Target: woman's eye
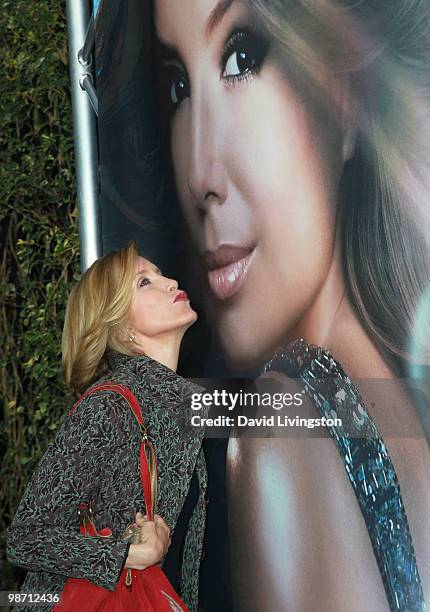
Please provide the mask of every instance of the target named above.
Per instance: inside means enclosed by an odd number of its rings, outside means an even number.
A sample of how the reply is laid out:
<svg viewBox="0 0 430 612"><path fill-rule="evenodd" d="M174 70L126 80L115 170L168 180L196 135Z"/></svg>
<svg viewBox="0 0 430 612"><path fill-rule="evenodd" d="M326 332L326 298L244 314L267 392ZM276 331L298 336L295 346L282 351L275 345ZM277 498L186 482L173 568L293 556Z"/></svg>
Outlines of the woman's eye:
<svg viewBox="0 0 430 612"><path fill-rule="evenodd" d="M171 84L170 89L170 103L175 106L179 105L183 100L189 97L189 90L188 83L186 79L183 75L179 75Z"/></svg>
<svg viewBox="0 0 430 612"><path fill-rule="evenodd" d="M190 96L190 90L188 80L183 71L175 65L168 64L163 66L160 86L161 100L162 106L167 105L165 110L169 113L173 112L184 100Z"/></svg>
<svg viewBox="0 0 430 612"><path fill-rule="evenodd" d="M240 78L250 74L257 74L261 68L268 50L268 44L263 37L253 32L245 30L241 30L233 33L226 44L222 59L223 69L222 77L228 79Z"/></svg>
<svg viewBox="0 0 430 612"><path fill-rule="evenodd" d="M150 279L149 279L146 277L141 277L138 282L138 286L139 288L147 285L151 283Z"/></svg>

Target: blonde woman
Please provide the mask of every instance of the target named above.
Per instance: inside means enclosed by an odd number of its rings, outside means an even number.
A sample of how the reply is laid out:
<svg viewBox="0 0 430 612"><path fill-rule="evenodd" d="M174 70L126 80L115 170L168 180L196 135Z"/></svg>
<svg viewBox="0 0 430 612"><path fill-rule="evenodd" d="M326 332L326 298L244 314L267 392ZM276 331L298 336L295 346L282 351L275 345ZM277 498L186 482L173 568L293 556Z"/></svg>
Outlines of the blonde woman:
<svg viewBox="0 0 430 612"><path fill-rule="evenodd" d="M112 252L94 263L71 292L67 308L63 336L63 364L66 382L79 397L96 382L113 381L129 388L139 401L150 437L157 450L158 472L158 513L153 522L146 520L139 463L140 436L137 422L124 398L112 391L98 391L81 402L76 410L66 418L34 473L8 531L8 556L11 561L29 570L22 588L27 593L60 593L68 577L84 578L113 592L123 568L143 569L159 562L166 556L171 540L171 530L175 527L186 497L187 514L182 513L164 564L168 576L191 610L197 610L198 573L204 526L206 473L201 447L202 429L187 428L185 407L193 391L200 388L176 374L181 339L197 317L185 292L178 290L178 282L164 276L154 264L139 255L133 242L127 249ZM78 504L91 500L97 529L110 527L113 537L104 538L84 537L79 534ZM135 521L142 529L142 544L129 544L120 539L124 529ZM42 609L50 610L55 604L46 604Z"/></svg>

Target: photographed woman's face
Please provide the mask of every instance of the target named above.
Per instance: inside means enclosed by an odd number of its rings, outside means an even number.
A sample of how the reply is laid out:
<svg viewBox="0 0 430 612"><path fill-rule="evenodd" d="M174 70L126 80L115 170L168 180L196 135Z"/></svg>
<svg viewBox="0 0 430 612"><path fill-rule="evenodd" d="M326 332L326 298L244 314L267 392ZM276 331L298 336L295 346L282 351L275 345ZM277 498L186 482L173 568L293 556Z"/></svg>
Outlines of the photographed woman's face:
<svg viewBox="0 0 430 612"><path fill-rule="evenodd" d="M227 357L236 366L254 365L283 342L294 338L295 330L321 290L332 262L335 231L336 200L343 161L341 130L306 104L288 79L288 66L281 65L275 43L264 36L244 3L236 1L198 0L155 0L157 36L160 44L163 94L170 107L171 151L179 200L202 265L206 309L217 329Z"/></svg>

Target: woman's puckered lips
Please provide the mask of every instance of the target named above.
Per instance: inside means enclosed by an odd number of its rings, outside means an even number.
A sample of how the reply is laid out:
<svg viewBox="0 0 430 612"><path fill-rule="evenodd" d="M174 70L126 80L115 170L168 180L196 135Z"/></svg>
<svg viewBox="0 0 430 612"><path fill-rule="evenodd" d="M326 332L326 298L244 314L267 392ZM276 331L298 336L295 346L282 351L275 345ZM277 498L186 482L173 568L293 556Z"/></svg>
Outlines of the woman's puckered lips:
<svg viewBox="0 0 430 612"><path fill-rule="evenodd" d="M178 301L188 300L189 299L187 293L184 291L180 291L175 297L173 301L173 303L177 302Z"/></svg>

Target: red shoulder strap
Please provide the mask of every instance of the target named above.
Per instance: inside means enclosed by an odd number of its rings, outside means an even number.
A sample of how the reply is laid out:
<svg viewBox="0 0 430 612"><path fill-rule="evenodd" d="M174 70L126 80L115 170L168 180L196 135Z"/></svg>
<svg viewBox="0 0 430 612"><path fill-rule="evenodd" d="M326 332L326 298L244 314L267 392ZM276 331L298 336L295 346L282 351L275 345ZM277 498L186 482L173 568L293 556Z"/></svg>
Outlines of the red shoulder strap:
<svg viewBox="0 0 430 612"><path fill-rule="evenodd" d="M146 426L144 422L141 409L137 399L129 388L119 383L111 382L106 382L95 386L88 390L75 404L71 410L70 415L74 412L81 401L96 391L110 390L118 393L126 399L136 418L139 424L142 438L140 453L141 480L146 510L149 520L153 521L157 491L157 466L154 446L148 437Z"/></svg>

